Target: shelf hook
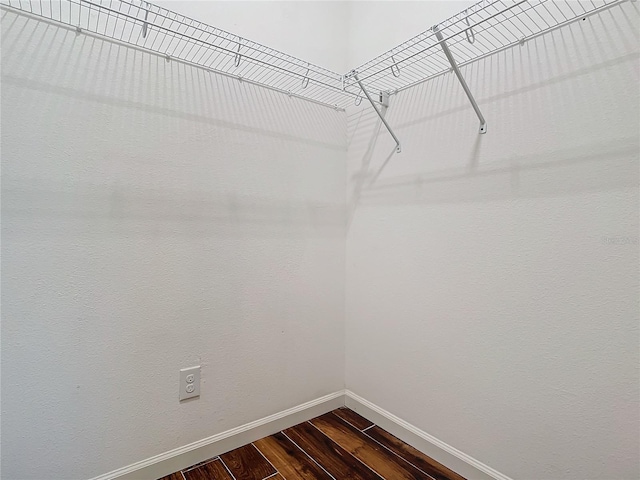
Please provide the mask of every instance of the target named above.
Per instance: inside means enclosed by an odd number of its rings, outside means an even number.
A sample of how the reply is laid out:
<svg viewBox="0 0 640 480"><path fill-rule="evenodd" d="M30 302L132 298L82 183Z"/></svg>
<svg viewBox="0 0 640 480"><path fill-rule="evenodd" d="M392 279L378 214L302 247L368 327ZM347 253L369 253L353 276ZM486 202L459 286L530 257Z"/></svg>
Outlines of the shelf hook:
<svg viewBox="0 0 640 480"><path fill-rule="evenodd" d="M479 134L485 134L487 131L486 121L461 72L445 40L444 39L442 34L437 25L434 25L432 29L436 36L436 37L440 44L443 51L459 81L473 108L480 122Z"/></svg>
<svg viewBox="0 0 640 480"><path fill-rule="evenodd" d="M148 29L148 20L149 10L150 6L148 2L143 2L144 5L146 5L144 21L142 27L142 34L143 38L146 38Z"/></svg>
<svg viewBox="0 0 640 480"><path fill-rule="evenodd" d="M305 75L305 76L302 81L302 88L305 89L306 89L309 83L309 75L310 67L308 63L308 65L307 71Z"/></svg>
<svg viewBox="0 0 640 480"><path fill-rule="evenodd" d="M400 76L400 71L396 61L393 55L391 55L391 58L393 63L391 66L391 71L394 77L396 77L396 78ZM394 69L395 66L395 71Z"/></svg>
<svg viewBox="0 0 640 480"><path fill-rule="evenodd" d="M356 96L354 102L355 106L360 106L362 102L363 98L360 94L360 91ZM361 90L362 92L362 89Z"/></svg>
<svg viewBox="0 0 640 480"><path fill-rule="evenodd" d="M469 21L468 10L465 10L465 14L467 14L465 17L465 22L469 28L465 29L465 33L467 41L472 45L475 41L475 35L472 27L471 26Z"/></svg>
<svg viewBox="0 0 640 480"><path fill-rule="evenodd" d="M238 41L237 52L235 55L234 63L235 67L237 67L241 64L240 63L242 56L240 53L241 43L242 38L240 37L238 37Z"/></svg>

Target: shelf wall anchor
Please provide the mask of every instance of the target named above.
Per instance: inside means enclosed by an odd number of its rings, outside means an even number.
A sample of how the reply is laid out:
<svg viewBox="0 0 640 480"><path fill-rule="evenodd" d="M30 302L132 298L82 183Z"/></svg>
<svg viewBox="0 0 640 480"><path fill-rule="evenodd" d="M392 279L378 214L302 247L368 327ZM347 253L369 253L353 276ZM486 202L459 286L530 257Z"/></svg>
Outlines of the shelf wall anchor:
<svg viewBox="0 0 640 480"><path fill-rule="evenodd" d="M444 39L442 34L437 25L434 25L432 29L436 36L446 57L450 63L453 71L456 75L474 110L480 122L479 134L485 134L487 131L487 126L486 121L461 72L445 40Z"/></svg>
<svg viewBox="0 0 640 480"><path fill-rule="evenodd" d="M385 119L383 114L377 107L374 102L369 93L365 88L360 80L356 71L354 69L351 74L358 84L373 108L390 134L393 138L396 143L395 151L400 154L401 150L400 142ZM381 92L381 102L385 108L388 107L388 94L384 92Z"/></svg>

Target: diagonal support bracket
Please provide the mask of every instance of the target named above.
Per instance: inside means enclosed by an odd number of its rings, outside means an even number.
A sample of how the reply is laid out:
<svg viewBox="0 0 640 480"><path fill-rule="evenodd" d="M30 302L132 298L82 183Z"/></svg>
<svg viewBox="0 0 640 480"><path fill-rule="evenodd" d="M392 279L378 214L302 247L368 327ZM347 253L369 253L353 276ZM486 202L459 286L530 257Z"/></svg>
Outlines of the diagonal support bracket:
<svg viewBox="0 0 640 480"><path fill-rule="evenodd" d="M388 131L393 138L396 143L395 151L400 154L401 148L400 142L385 119L383 114L378 108L367 90L359 79L356 71L354 69L350 75L354 78L360 87L362 91L378 115ZM388 96L386 100L388 103ZM389 105L386 103L385 107Z"/></svg>
<svg viewBox="0 0 640 480"><path fill-rule="evenodd" d="M480 122L479 134L485 134L487 131L487 126L486 121L476 101L459 69L459 68L452 54L437 25L434 25L432 29L438 40L444 53L451 65L453 71L456 75L476 114Z"/></svg>

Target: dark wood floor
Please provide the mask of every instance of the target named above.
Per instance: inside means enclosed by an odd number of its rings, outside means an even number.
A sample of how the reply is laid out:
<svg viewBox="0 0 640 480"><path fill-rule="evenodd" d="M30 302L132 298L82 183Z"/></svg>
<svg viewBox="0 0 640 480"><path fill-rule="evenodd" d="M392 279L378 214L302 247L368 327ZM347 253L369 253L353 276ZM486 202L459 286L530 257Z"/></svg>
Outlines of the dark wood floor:
<svg viewBox="0 0 640 480"><path fill-rule="evenodd" d="M465 480L461 476L435 461L349 409L342 408L252 443L166 477L159 480L261 480L265 479L282 480L308 479L400 480L430 479L435 480Z"/></svg>

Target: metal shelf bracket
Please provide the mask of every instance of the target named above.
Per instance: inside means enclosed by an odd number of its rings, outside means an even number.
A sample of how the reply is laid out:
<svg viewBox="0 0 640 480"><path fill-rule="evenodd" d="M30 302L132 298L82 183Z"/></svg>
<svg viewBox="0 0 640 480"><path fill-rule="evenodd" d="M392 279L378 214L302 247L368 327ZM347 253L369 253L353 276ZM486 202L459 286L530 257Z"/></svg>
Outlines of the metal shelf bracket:
<svg viewBox="0 0 640 480"><path fill-rule="evenodd" d="M380 102L384 110L383 111L379 110L371 96L364 86L360 80L356 71L352 70L348 75L353 77L358 84L373 108L390 134L393 138L396 143L396 147L395 149L396 153L401 153L401 145L399 140L385 119L383 113L389 105L389 94L386 92L380 92Z"/></svg>
<svg viewBox="0 0 640 480"><path fill-rule="evenodd" d="M460 70L446 42L443 38L443 36L437 25L433 25L432 29L436 37L439 42L444 53L452 67L452 70L456 75L475 112L480 122L479 134L485 134L487 131L487 126L486 121L483 115Z"/></svg>

